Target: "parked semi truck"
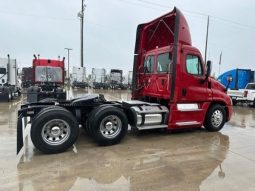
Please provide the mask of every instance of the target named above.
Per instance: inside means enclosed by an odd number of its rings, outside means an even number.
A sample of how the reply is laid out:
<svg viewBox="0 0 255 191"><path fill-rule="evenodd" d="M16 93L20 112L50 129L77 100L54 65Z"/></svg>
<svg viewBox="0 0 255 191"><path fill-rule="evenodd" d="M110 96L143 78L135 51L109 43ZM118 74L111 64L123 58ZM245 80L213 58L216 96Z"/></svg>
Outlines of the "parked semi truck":
<svg viewBox="0 0 255 191"><path fill-rule="evenodd" d="M66 93L63 87L64 83L64 60L66 59L60 60L43 59L37 58L34 54L33 65L33 86L29 87L27 90L27 102L30 103L51 99L61 100L65 100L66 98Z"/></svg>
<svg viewBox="0 0 255 191"><path fill-rule="evenodd" d="M21 84L22 88L27 88L31 86L32 86L33 82L33 68L31 67L24 67L23 69L22 67L22 72L21 76L22 74L21 78L22 82Z"/></svg>
<svg viewBox="0 0 255 191"><path fill-rule="evenodd" d="M115 69L111 69L110 72L110 83L111 89L121 89L123 90L128 88L128 85L124 83L123 76L123 70Z"/></svg>
<svg viewBox="0 0 255 191"><path fill-rule="evenodd" d="M84 67L75 67L74 65L72 73L72 87L84 88L88 87L88 83L86 79L86 68Z"/></svg>
<svg viewBox="0 0 255 191"><path fill-rule="evenodd" d="M102 68L101 69L97 68L92 68L92 75L91 84L90 86L95 89L102 89L100 88L106 89L110 88L110 84L107 82L106 69Z"/></svg>
<svg viewBox="0 0 255 191"><path fill-rule="evenodd" d="M3 101L9 101L15 97L13 96L20 96L20 89L17 78L17 63L16 59L11 59L9 55L7 55L7 58L0 58L0 100Z"/></svg>
<svg viewBox="0 0 255 191"><path fill-rule="evenodd" d="M204 126L209 131L219 131L231 117L232 113L232 105L230 97L226 94L225 87L217 81L210 77L211 67L211 63L209 60L206 66L198 49L192 46L190 33L188 25L184 16L176 7L172 12L166 14L150 22L138 25L133 69L132 101L107 101L103 95L88 94L81 98L60 102L35 103L22 105L18 112L17 135L17 153L23 147L23 127L22 119L30 116L31 128L30 133L31 139L36 148L45 153L57 153L65 151L73 145L79 134L79 126L83 126L91 137L100 145L111 145L119 143L127 134L128 124L133 128L138 130L155 129L166 129L171 130L200 128Z"/></svg>

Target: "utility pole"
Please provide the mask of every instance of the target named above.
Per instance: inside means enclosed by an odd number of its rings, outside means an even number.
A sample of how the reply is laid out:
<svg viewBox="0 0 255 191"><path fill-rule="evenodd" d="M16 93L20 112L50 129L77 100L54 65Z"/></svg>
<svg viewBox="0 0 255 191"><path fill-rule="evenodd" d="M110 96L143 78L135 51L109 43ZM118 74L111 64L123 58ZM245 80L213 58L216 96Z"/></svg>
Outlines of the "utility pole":
<svg viewBox="0 0 255 191"><path fill-rule="evenodd" d="M220 76L220 70L222 58L222 50L221 52L219 62L219 72L218 76Z"/></svg>
<svg viewBox="0 0 255 191"><path fill-rule="evenodd" d="M69 63L69 59L70 53L69 55L70 50L73 50L70 48L65 48L68 52L68 76L67 74L68 78L68 85L70 85L70 71L69 68L70 70Z"/></svg>
<svg viewBox="0 0 255 191"><path fill-rule="evenodd" d="M210 19L208 15L207 22L207 27L206 38L205 51L205 59L204 57L205 60L205 64L207 61L207 48L208 42L209 28L209 20L210 22L209 18Z"/></svg>
<svg viewBox="0 0 255 191"><path fill-rule="evenodd" d="M86 7L85 3L84 5L84 0L82 0L81 3L81 10L78 14L78 16L80 19L80 42L81 40L80 44L81 42L80 47L80 52L81 50L80 54L81 58L80 56L81 62L81 67L83 67L83 29L84 23L83 25L84 21L84 11Z"/></svg>

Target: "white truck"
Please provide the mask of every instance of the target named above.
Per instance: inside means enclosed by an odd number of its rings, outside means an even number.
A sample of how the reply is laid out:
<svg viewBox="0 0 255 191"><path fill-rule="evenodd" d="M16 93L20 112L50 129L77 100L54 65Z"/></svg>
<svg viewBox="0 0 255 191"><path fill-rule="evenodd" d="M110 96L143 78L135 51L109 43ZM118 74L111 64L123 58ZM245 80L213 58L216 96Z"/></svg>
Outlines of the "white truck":
<svg viewBox="0 0 255 191"><path fill-rule="evenodd" d="M244 95L245 93L247 96L247 100L248 104L251 104L254 108L255 106L255 83L248 83L245 89Z"/></svg>
<svg viewBox="0 0 255 191"><path fill-rule="evenodd" d="M253 104L251 105L255 106L255 83L248 83L245 88L246 89L234 90L228 90L227 93L231 98L234 106L235 105L238 103L242 103Z"/></svg>
<svg viewBox="0 0 255 191"><path fill-rule="evenodd" d="M84 67L75 67L74 65L72 73L72 87L84 88L88 87L88 84L86 78L86 68Z"/></svg>
<svg viewBox="0 0 255 191"><path fill-rule="evenodd" d="M106 69L102 68L92 68L92 72L91 81L90 87L92 87L94 89L99 89L103 88L104 89L108 89L110 88L110 84L107 82Z"/></svg>
<svg viewBox="0 0 255 191"><path fill-rule="evenodd" d="M11 56L7 55L7 58L0 58L0 100L3 101L9 101L15 97L13 96L20 96L21 92L20 93L20 88L18 83L17 74L17 64L16 59L10 59L10 57Z"/></svg>
<svg viewBox="0 0 255 191"><path fill-rule="evenodd" d="M241 90L229 90L228 89L227 94L231 97L233 105L236 105L238 103L243 103L247 101L245 96L244 95L244 89L239 89Z"/></svg>

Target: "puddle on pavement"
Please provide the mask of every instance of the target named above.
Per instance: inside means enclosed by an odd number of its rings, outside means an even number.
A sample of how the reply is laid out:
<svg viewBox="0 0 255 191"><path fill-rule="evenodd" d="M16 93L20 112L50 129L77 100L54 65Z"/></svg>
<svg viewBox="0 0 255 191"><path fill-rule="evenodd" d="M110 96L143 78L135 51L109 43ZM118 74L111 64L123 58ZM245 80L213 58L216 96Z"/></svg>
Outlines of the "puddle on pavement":
<svg viewBox="0 0 255 191"><path fill-rule="evenodd" d="M211 133L201 130L183 133L171 134L150 131L145 133L135 134L129 133L127 137L120 144L108 147L99 147L82 131L77 143L71 149L64 153L53 155L45 155L36 150L33 146L29 138L25 143L24 153L17 165L16 156L16 128L17 112L24 97L8 103L0 103L0 167L1 171L0 190L97 190L191 190L246 190L251 186L255 186L253 179L255 170L255 162L253 162L253 155L246 155L241 146L246 148L255 143L255 108L239 107L234 107L234 111L232 119L221 132ZM79 97L87 93L103 93L108 100L126 100L130 99L130 91L112 90L85 90L76 89L68 91L68 97ZM246 187L234 180L238 179L244 182L250 182ZM242 178L238 177L242 174Z"/></svg>

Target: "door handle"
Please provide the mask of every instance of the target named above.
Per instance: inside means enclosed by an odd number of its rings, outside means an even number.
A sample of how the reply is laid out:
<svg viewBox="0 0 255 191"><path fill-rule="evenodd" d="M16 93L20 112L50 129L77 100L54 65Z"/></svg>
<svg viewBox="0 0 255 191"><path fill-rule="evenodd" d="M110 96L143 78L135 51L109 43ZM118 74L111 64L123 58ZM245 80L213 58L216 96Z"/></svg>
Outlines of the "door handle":
<svg viewBox="0 0 255 191"><path fill-rule="evenodd" d="M165 82L165 80L163 78L161 81L162 86L164 86Z"/></svg>
<svg viewBox="0 0 255 191"><path fill-rule="evenodd" d="M187 92L187 90L188 89L184 88L182 90L182 96L186 96Z"/></svg>

